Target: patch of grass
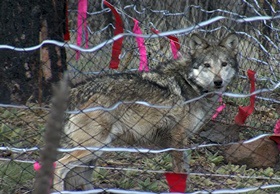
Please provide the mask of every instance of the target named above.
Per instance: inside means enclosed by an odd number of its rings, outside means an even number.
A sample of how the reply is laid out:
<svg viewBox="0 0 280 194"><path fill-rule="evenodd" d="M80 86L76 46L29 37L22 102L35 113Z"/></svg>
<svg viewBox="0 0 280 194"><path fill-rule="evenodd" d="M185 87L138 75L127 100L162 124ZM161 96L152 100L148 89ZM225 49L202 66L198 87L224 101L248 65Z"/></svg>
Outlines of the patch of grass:
<svg viewBox="0 0 280 194"><path fill-rule="evenodd" d="M137 189L138 186L137 181L138 183L138 179L136 179L137 175L137 173L132 171L127 171L121 174L124 174L124 178L117 183L116 182L116 186L119 188L126 189L133 189L131 188Z"/></svg>
<svg viewBox="0 0 280 194"><path fill-rule="evenodd" d="M224 161L224 157L220 155L219 154L218 152L214 153L214 154L208 151L206 152L207 160L216 165L222 163Z"/></svg>
<svg viewBox="0 0 280 194"><path fill-rule="evenodd" d="M47 114L47 112L39 110L6 108L0 108L0 138L1 146L28 148L40 145L41 146L43 145L42 136L44 130L45 122L45 117ZM33 169L32 164L26 163L22 163L11 161L4 161L0 160L0 194L26 194L30 193L33 186L33 182L35 174ZM14 159L25 160L29 161L38 158L38 152L28 153L19 153L7 151L0 151L0 158L9 159Z"/></svg>
<svg viewBox="0 0 280 194"><path fill-rule="evenodd" d="M45 118L48 113L44 111L38 110L19 109L9 108L0 108L0 140L3 144L2 145L14 147L31 147L41 145L43 145L42 136L44 130L45 122L46 122Z"/></svg>
<svg viewBox="0 0 280 194"><path fill-rule="evenodd" d="M31 189L33 184L33 180L35 175L35 173L33 169L32 164L21 163L13 162L0 162L0 193L11 194L19 193L17 194L26 193L31 193Z"/></svg>
<svg viewBox="0 0 280 194"><path fill-rule="evenodd" d="M171 171L172 169L172 159L170 155L166 153L164 154L160 154L156 155L153 157L146 157L143 162L143 168L146 170L152 170L150 169L156 170L160 170Z"/></svg>
<svg viewBox="0 0 280 194"><path fill-rule="evenodd" d="M154 181L149 177L144 180L140 180L139 183L138 183L141 189L142 190L158 192L161 191L158 189L162 188L162 185L160 185L161 182Z"/></svg>

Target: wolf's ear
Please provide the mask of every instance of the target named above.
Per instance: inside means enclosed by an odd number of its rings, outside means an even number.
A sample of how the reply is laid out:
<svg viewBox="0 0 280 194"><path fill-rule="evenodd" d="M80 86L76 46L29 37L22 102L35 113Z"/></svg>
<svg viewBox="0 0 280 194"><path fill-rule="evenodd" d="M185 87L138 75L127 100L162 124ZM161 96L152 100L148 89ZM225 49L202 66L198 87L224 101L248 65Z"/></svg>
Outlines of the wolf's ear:
<svg viewBox="0 0 280 194"><path fill-rule="evenodd" d="M236 34L231 34L227 35L221 42L220 45L226 48L231 51L234 51L235 54L237 54L238 40L238 38Z"/></svg>
<svg viewBox="0 0 280 194"><path fill-rule="evenodd" d="M194 53L199 52L204 49L208 47L209 46L207 42L202 38L196 34L193 34L190 39L189 43L190 51L191 55L196 54Z"/></svg>

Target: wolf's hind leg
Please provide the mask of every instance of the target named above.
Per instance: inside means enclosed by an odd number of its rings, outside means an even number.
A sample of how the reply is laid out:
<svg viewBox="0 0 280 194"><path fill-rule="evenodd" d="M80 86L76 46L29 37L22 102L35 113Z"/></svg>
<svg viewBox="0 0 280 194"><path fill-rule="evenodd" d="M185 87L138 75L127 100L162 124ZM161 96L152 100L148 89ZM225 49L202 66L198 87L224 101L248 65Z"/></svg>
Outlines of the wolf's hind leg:
<svg viewBox="0 0 280 194"><path fill-rule="evenodd" d="M96 160L102 155L102 151L77 150L68 154L59 160L55 172L54 183L53 188L58 191L69 190L88 190L93 188L92 184L91 186L93 168L87 166L90 165L95 165ZM103 147L110 144L112 142L113 136L110 134L112 126L108 120L109 119L108 115L101 111L96 111L94 112L90 112L86 114L81 114L73 115L70 119L66 128L66 133L71 143L69 144L79 147L97 147L95 148Z"/></svg>

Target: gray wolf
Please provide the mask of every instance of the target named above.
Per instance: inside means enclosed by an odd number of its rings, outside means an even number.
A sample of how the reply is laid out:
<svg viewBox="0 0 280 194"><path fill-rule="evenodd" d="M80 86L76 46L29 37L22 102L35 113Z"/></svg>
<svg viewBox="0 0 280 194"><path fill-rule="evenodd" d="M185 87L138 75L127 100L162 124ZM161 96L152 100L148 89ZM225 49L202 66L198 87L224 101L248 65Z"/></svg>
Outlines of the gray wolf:
<svg viewBox="0 0 280 194"><path fill-rule="evenodd" d="M117 139L132 145L137 143L144 145L148 142L155 142L161 148L167 147L182 148L186 147L188 137L197 132L208 121L215 110L215 105L218 99L218 95L210 95L191 103L183 103L186 101L202 95L208 92L223 91L238 71L237 53L238 39L235 34L230 34L217 44L210 44L204 39L195 34L189 40L190 55L189 59L182 59L165 62L149 72L135 72L96 76L72 88L71 92L69 110L82 110L98 106L110 107L119 102L127 102L144 101L152 104L170 107L161 109L135 103L121 104L115 109L110 111L100 110L84 113L70 115L69 119L65 126L65 132L73 147L101 147L108 146ZM97 159L103 155L101 151L80 150L71 152L58 160L55 175L53 188L58 191L67 190L87 190L92 188L91 181L93 169L85 167L78 167L78 165L94 165ZM183 152L171 151L173 172L187 172Z"/></svg>

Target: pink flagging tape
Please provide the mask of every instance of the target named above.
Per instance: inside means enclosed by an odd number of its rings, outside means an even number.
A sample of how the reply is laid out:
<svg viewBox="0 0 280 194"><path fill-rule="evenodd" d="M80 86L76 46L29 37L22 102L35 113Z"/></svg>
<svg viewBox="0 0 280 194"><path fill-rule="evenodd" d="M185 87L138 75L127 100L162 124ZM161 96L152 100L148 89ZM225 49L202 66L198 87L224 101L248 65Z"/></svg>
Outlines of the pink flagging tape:
<svg viewBox="0 0 280 194"><path fill-rule="evenodd" d="M174 59L178 59L178 51L176 47L175 42L172 40L170 40L171 52L172 50L173 57Z"/></svg>
<svg viewBox="0 0 280 194"><path fill-rule="evenodd" d="M41 164L40 163L36 161L33 165L33 167L35 171L39 171L41 168ZM56 167L56 163L53 163L53 167L55 168Z"/></svg>
<svg viewBox="0 0 280 194"><path fill-rule="evenodd" d="M147 54L145 45L144 38L136 36L136 40L138 47L140 56L139 71L143 71L148 72L149 70L147 58ZM139 26L139 21L135 19L133 19L134 23L133 33L137 34L142 35L142 32Z"/></svg>
<svg viewBox="0 0 280 194"><path fill-rule="evenodd" d="M221 94L219 98L219 103L221 104L216 110L216 111L212 117L212 120L215 120L218 115L219 115L226 106L225 102L224 104L223 102Z"/></svg>
<svg viewBox="0 0 280 194"><path fill-rule="evenodd" d="M275 125L274 130L274 135L270 136L270 139L274 141L276 142L274 143L276 143L279 150L280 152L280 119L278 119Z"/></svg>
<svg viewBox="0 0 280 194"><path fill-rule="evenodd" d="M115 41L114 41L112 49L112 55L109 67L113 69L117 69L119 65L120 61L119 55L120 57L122 47L123 37L122 37ZM117 11L114 7L114 6L110 4L110 3L105 0L103 0L104 4L109 8L110 8L115 18L115 25L114 36L118 35L119 34L123 33L123 22L121 17Z"/></svg>
<svg viewBox="0 0 280 194"><path fill-rule="evenodd" d="M173 56L174 59L178 59L178 52L180 48L180 46L179 39L177 37L173 36L171 36L171 35L166 37L169 39L170 43L170 45Z"/></svg>
<svg viewBox="0 0 280 194"><path fill-rule="evenodd" d="M40 163L36 161L33 165L34 170L38 172L41 168L41 164ZM55 161L53 164L53 169L55 169L56 165ZM50 187L52 185L52 181L54 180L50 179Z"/></svg>
<svg viewBox="0 0 280 194"><path fill-rule="evenodd" d="M274 128L274 133L276 134L280 134L280 118L276 123L275 127Z"/></svg>
<svg viewBox="0 0 280 194"><path fill-rule="evenodd" d="M78 3L78 10L77 27L77 45L81 47L83 36L85 40L85 47L88 48L88 38L87 23L86 18L87 20L87 7L88 3L87 0L79 0ZM76 60L79 60L80 56L80 51L76 51Z"/></svg>
<svg viewBox="0 0 280 194"><path fill-rule="evenodd" d="M160 31L154 28L151 28L151 31L156 34L160 33L158 32Z"/></svg>
<svg viewBox="0 0 280 194"><path fill-rule="evenodd" d="M235 123L239 125L243 125L248 117L253 113L254 109L254 107L256 95L252 95L251 97L250 95L250 102L249 106L243 106L245 107L239 106L239 111L235 118ZM248 75L251 87L250 89L250 93L253 93L255 90L255 72L251 70L249 70L247 71L247 75Z"/></svg>
<svg viewBox="0 0 280 194"><path fill-rule="evenodd" d="M216 110L216 111L212 117L213 120L217 119L216 118L222 111L226 106L226 104L223 104L219 106Z"/></svg>
<svg viewBox="0 0 280 194"><path fill-rule="evenodd" d="M170 45L173 56L174 59L178 59L179 55L178 57L178 52L180 48L180 45L179 40L176 36L168 35L167 38L169 39L170 43ZM157 29L151 28L151 31L156 34L160 33L159 32Z"/></svg>

